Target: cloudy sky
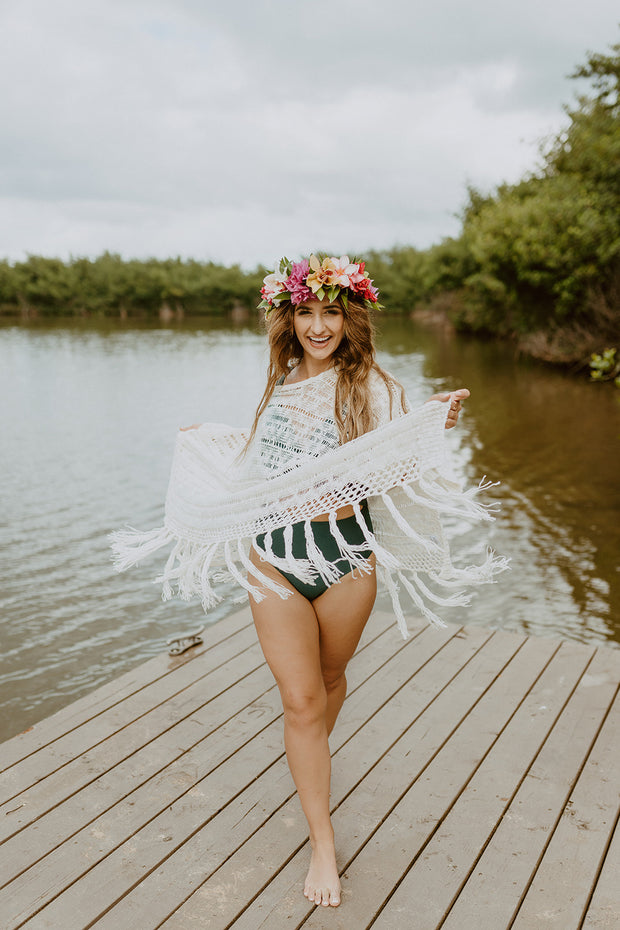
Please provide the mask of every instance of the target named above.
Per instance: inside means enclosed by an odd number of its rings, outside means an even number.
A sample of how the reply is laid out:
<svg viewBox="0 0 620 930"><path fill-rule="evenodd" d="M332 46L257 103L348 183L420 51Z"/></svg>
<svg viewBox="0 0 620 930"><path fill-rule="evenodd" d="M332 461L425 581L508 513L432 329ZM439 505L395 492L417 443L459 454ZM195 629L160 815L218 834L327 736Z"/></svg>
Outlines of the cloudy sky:
<svg viewBox="0 0 620 930"><path fill-rule="evenodd" d="M564 121L562 105L572 100L579 85L566 77L592 51L604 51L619 38L617 0L593 0L575 5L562 0L523 0L511 4L488 0L312 0L21 0L0 6L0 256L18 259L27 254L95 256L106 249L131 257L178 255L252 266L261 261L270 266L281 253L296 257L317 248L357 252L404 243L424 247L458 231L455 214L463 204L467 182L487 190L503 180L514 181L536 165L539 139L558 130Z"/></svg>

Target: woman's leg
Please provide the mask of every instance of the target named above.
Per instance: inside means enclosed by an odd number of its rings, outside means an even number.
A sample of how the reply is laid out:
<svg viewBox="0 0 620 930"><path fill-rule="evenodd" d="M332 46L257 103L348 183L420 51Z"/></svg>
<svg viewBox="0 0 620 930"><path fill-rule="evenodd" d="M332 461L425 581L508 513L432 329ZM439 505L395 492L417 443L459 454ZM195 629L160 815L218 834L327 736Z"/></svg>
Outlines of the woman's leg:
<svg viewBox="0 0 620 930"><path fill-rule="evenodd" d="M262 571L272 576L291 590L292 596L285 601L269 591L261 603L249 600L262 649L278 685L283 702L285 746L289 765L309 827L313 854L303 893L314 903L335 906L340 903L340 884L336 865L333 832L329 812L329 791L331 764L328 742L328 733L342 704L346 690L344 669L356 646L374 601L374 575L354 579L348 576L311 603L301 595L271 566L261 561L253 551L250 559L256 560Z"/></svg>
<svg viewBox="0 0 620 930"><path fill-rule="evenodd" d="M376 594L376 576L374 571L369 575L363 575L357 570L341 579L339 583L330 587L326 592L312 602L318 620L320 632L320 657L322 674L327 696L326 725L330 734L346 696L347 683L345 674L348 663L356 649L361 635L374 605ZM374 569L375 557L371 554L370 561Z"/></svg>

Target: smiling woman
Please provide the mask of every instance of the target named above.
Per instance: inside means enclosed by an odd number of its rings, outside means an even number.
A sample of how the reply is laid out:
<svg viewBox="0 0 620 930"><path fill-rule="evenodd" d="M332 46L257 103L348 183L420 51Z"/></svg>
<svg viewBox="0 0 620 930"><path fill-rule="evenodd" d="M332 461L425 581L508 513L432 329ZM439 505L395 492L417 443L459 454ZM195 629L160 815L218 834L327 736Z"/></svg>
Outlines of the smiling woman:
<svg viewBox="0 0 620 930"><path fill-rule="evenodd" d="M294 330L301 347L308 370L317 373L325 368L325 363L339 346L344 334L344 318L342 309L339 304L326 300L313 300L296 307L294 317Z"/></svg>
<svg viewBox="0 0 620 930"><path fill-rule="evenodd" d="M412 411L400 384L376 363L371 310L378 305L378 294L362 262L350 262L348 257L311 258L293 264L284 259L265 280L261 290L270 350L267 384L249 432L208 424L180 432L168 494L165 527L147 534L117 533L115 545L120 567L126 567L172 540L176 543L162 575L166 596L175 582L180 596L200 595L206 609L218 600L213 585L223 577L220 570L247 590L259 641L282 696L286 754L309 828L312 856L303 892L315 905L336 906L340 903L340 885L329 805L331 763L328 739L346 695L346 670L374 604L378 569L390 593L401 632L407 636L405 617L398 601L396 577L426 618L441 623L427 604L453 605L466 602L455 586L489 581L505 564L490 554L482 565L464 570L453 566L439 517L457 512L474 519L488 518L488 513L454 482L443 444L444 428L455 425L467 388L434 397L419 409ZM447 591L443 596L431 591L420 577L422 571Z"/></svg>

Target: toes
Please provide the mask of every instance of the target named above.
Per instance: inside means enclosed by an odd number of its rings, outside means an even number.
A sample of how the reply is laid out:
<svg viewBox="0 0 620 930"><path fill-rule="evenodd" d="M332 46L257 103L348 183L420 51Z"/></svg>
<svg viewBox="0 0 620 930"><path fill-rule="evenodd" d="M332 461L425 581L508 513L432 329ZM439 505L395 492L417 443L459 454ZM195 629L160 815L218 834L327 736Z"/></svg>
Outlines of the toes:
<svg viewBox="0 0 620 930"><path fill-rule="evenodd" d="M332 891L330 897L330 905L334 907L339 906L340 902L340 894L336 891Z"/></svg>
<svg viewBox="0 0 620 930"><path fill-rule="evenodd" d="M330 903L330 893L329 889L325 888L321 890L320 902L323 907L328 907Z"/></svg>

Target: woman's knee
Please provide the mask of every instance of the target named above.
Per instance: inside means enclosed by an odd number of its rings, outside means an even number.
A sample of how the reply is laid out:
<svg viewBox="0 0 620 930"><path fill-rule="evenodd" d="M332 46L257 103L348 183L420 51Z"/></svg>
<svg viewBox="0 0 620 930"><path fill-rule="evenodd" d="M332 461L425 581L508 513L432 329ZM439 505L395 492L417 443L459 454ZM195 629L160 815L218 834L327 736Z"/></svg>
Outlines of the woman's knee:
<svg viewBox="0 0 620 930"><path fill-rule="evenodd" d="M286 721L299 726L310 726L324 719L327 707L327 692L323 684L312 690L300 689L291 689L281 690L281 695Z"/></svg>
<svg viewBox="0 0 620 930"><path fill-rule="evenodd" d="M332 670L324 669L322 672L323 681L326 692L328 695L343 688L346 690L347 682L345 671L344 669L338 669Z"/></svg>

